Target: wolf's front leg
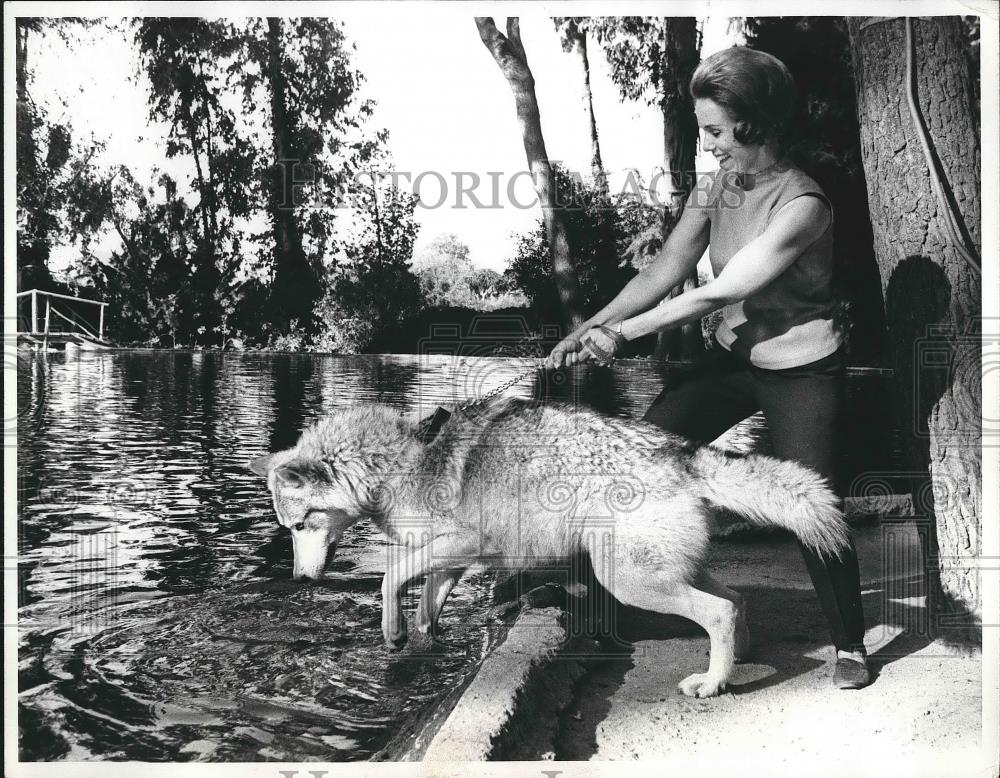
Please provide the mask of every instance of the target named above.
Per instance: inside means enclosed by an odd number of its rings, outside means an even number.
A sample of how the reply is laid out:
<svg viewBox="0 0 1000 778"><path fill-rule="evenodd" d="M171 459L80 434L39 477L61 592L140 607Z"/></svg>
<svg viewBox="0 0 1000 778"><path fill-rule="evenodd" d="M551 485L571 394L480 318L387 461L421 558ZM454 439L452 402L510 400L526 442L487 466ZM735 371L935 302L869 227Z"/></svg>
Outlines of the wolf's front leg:
<svg viewBox="0 0 1000 778"><path fill-rule="evenodd" d="M434 634L437 630L438 619L444 604L451 591L463 573L465 568L454 568L449 570L432 572L427 575L420 602L417 611L415 627L420 632L426 634Z"/></svg>
<svg viewBox="0 0 1000 778"><path fill-rule="evenodd" d="M431 574L453 566L456 556L462 555L463 549L453 536L439 536L425 545L410 552L388 569L382 583L382 597L383 603L382 630L386 644L393 649L400 649L405 645L407 638L405 617L402 612L402 595L408 583L419 576Z"/></svg>

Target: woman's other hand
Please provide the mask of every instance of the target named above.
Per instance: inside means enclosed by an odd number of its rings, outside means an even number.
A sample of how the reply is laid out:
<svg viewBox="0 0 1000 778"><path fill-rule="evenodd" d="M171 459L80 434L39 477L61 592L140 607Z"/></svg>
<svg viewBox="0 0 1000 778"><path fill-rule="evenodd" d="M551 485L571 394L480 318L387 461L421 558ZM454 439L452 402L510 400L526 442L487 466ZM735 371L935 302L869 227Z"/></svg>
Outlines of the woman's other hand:
<svg viewBox="0 0 1000 778"><path fill-rule="evenodd" d="M550 368L556 368L567 367L577 363L583 361L591 355L582 353L583 347L580 337L577 333L572 333L557 344L553 349L548 358L546 366Z"/></svg>

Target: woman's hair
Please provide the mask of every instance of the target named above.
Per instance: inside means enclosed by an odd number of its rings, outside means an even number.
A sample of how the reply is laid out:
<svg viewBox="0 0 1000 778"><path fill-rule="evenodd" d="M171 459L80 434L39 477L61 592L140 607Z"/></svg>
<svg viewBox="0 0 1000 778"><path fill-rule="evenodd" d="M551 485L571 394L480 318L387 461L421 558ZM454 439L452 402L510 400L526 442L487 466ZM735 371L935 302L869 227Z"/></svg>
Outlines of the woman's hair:
<svg viewBox="0 0 1000 778"><path fill-rule="evenodd" d="M758 145L767 140L780 139L793 112L796 92L794 81L788 69L779 59L765 52L740 46L720 50L701 62L692 76L690 91L694 99L704 98L712 100L724 108L735 122L734 137L739 143Z"/></svg>

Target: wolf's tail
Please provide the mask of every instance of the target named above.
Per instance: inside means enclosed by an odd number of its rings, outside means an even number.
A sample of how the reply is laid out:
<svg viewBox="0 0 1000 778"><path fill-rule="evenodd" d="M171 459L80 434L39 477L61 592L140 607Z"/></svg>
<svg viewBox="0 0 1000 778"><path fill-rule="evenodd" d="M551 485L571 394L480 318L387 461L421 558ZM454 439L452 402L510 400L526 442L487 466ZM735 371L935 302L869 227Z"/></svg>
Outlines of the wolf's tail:
<svg viewBox="0 0 1000 778"><path fill-rule="evenodd" d="M734 457L714 448L702 448L694 456L694 468L701 477L703 495L710 504L732 511L760 526L774 526L787 529L797 536L803 544L824 556L838 557L849 544L849 531L835 494L823 478L803 465L760 455Z"/></svg>

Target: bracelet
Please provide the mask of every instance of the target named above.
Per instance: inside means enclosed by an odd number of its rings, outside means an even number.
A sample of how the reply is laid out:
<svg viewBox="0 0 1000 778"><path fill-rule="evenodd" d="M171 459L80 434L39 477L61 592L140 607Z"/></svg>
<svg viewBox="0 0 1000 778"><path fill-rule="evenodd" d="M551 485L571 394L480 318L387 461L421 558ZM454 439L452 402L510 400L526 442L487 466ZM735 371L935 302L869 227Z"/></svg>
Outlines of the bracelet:
<svg viewBox="0 0 1000 778"><path fill-rule="evenodd" d="M583 344L587 348L594 354L597 359L597 363L603 366L610 366L613 362L615 358L614 354L606 352L605 350L601 348L591 339L586 339Z"/></svg>

